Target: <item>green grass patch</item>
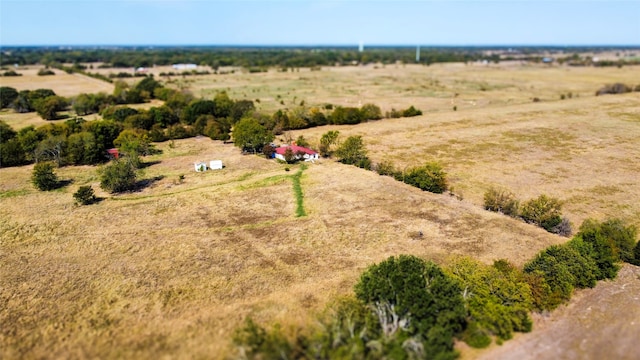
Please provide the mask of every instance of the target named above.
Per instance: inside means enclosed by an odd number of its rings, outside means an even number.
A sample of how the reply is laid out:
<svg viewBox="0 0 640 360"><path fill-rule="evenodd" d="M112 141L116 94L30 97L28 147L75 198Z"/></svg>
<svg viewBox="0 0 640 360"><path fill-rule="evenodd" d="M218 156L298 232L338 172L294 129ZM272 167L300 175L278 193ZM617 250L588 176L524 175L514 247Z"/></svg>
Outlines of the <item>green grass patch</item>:
<svg viewBox="0 0 640 360"><path fill-rule="evenodd" d="M7 198L22 196L27 194L31 191L24 189L20 189L18 190L1 191L0 194L0 199Z"/></svg>
<svg viewBox="0 0 640 360"><path fill-rule="evenodd" d="M277 175L275 176L268 177L247 185L241 185L237 188L240 190L246 190L265 187L278 184L284 182L291 176L287 175Z"/></svg>
<svg viewBox="0 0 640 360"><path fill-rule="evenodd" d="M293 187L294 195L296 199L296 217L303 217L307 215L304 208L304 197L301 185L301 178L304 170L307 168L305 164L302 164L299 170L291 177L293 182Z"/></svg>

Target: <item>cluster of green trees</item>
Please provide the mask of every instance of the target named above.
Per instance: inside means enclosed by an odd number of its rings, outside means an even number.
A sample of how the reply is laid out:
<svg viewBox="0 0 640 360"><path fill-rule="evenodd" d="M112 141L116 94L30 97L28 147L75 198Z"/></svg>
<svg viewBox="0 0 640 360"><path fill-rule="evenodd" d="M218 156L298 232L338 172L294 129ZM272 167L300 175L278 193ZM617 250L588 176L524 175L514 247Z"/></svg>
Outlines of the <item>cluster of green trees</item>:
<svg viewBox="0 0 640 360"><path fill-rule="evenodd" d="M18 113L37 112L43 119L50 120L54 120L58 119L58 113L66 109L69 105L67 99L56 95L51 89L24 90L19 92L15 89L10 87L0 87L0 104L1 108L11 108Z"/></svg>
<svg viewBox="0 0 640 360"><path fill-rule="evenodd" d="M0 96L2 108L9 107L18 112L36 111L46 120L60 119L59 112L71 108L79 117L99 112L106 122L97 122L121 131L125 129L134 129L154 142L204 135L216 140L230 140L232 127L234 130L234 142L245 151L258 152L276 136L287 130L332 124L355 124L365 121L382 119L382 113L379 107L373 104L366 104L359 108L328 105L322 108L307 107L303 104L290 110L279 110L271 115L256 113L254 103L248 100L233 100L224 92L219 93L212 99L196 99L190 93L167 88L152 77L146 77L132 86L120 81L116 82L113 94L81 94L69 100L56 95L52 90L44 89L19 91L9 87L0 87ZM39 129L29 127L16 132L10 129L0 145L4 148L1 166L15 166L39 160L38 143L48 139L53 136L59 147L56 161L60 164L94 164L104 161L103 151L114 146L108 140L95 147L92 146L93 139L87 134L76 135L72 144L67 142L71 133L86 132L83 128L101 127L85 124L82 118L73 118L61 125L46 126ZM140 110L122 105L145 102L153 99L164 100L164 105L146 110ZM414 116L422 113L413 107L402 111L403 115ZM75 155L67 152L71 148L77 149ZM76 153L79 148L84 148L84 154ZM107 138L113 141L119 134Z"/></svg>
<svg viewBox="0 0 640 360"><path fill-rule="evenodd" d="M475 348L487 347L494 338L499 342L510 339L514 332L527 332L532 330L531 311L551 310L570 299L574 289L595 286L597 280L615 278L621 261L640 262L640 242L636 243L637 232L634 226L626 226L619 220L613 219L602 222L588 220L583 223L578 234L566 244L552 246L542 251L520 269L505 260L497 260L490 266L466 257L452 259L442 268L430 261L407 255L390 258L365 270L354 288L354 296L342 298L330 305L325 313L319 315L315 325L286 333L277 325L269 328L258 325L250 319L235 333L234 342L240 353L250 358L381 359L452 359L458 356L452 347L456 337Z"/></svg>
<svg viewBox="0 0 640 360"><path fill-rule="evenodd" d="M516 198L514 194L508 190L491 187L484 195L484 208L490 211L499 212L515 218L520 218L528 223L534 224L545 229L546 231L567 237L571 235L572 229L571 224L568 219L562 216L562 203L559 199L542 194L538 197L527 201L522 204Z"/></svg>

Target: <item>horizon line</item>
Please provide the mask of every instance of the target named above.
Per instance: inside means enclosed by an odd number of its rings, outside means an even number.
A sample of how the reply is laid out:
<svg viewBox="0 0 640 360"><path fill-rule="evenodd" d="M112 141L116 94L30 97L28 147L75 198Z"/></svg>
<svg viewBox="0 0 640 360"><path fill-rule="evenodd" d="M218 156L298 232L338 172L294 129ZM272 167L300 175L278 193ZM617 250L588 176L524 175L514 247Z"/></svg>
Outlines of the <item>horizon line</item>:
<svg viewBox="0 0 640 360"><path fill-rule="evenodd" d="M36 47L40 48L55 47L161 47L216 47L239 48L308 48L312 47L331 48L351 48L358 49L360 44L264 44L196 44L155 44L151 43L145 44L61 44L0 44L0 49L5 48ZM541 43L535 44L437 44L422 44L418 43L414 44L379 44L373 43L368 45L364 43L364 49L369 48L399 47L402 48L414 48L418 46L428 48L448 47L453 48L472 48L513 47L517 48L528 47L569 48L583 47L590 48L614 48L618 47L627 48L640 48L640 44L545 44Z"/></svg>

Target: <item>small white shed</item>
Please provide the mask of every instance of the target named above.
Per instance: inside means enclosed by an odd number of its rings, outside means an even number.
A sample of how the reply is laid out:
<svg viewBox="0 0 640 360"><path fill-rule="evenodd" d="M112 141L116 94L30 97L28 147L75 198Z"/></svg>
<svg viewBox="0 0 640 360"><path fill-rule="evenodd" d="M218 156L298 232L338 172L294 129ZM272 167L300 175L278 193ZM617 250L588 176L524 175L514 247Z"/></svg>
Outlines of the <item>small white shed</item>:
<svg viewBox="0 0 640 360"><path fill-rule="evenodd" d="M207 166L205 162L196 162L194 163L195 171L198 172L202 172L207 170Z"/></svg>
<svg viewBox="0 0 640 360"><path fill-rule="evenodd" d="M214 170L223 169L223 165L222 160L212 160L211 159L209 168L212 170Z"/></svg>

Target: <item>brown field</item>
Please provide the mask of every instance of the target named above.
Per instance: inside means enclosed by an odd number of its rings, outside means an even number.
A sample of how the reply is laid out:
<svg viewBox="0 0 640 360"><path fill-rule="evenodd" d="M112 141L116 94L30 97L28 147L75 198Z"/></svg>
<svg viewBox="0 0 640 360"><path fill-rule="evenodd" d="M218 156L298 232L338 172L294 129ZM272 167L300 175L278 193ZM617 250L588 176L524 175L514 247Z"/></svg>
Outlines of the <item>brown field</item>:
<svg viewBox="0 0 640 360"><path fill-rule="evenodd" d="M508 64L487 66L450 64L426 67L410 66L352 67L281 73L211 75L186 78L194 94L208 97L225 88L233 98L261 99L263 109L275 108L278 93L288 106L303 100L309 105L329 103L345 105L374 102L386 110L414 105L426 112L420 117L377 121L355 126L326 127L292 132L292 137L302 134L314 144L325 131L338 128L343 139L349 135L362 135L374 161L390 160L400 169L437 159L447 170L455 196L426 193L378 174L326 160L309 165L301 178L307 217L295 218L295 200L289 176L298 170L256 156L242 155L231 145L200 138L158 144L163 154L144 159L150 163L141 176L150 183L138 192L114 196L100 192L97 167L66 167L57 170L60 178L74 181L68 187L50 192L38 192L28 183L32 166L0 170L0 358L159 358L220 358L231 354L230 335L248 314L260 323L281 322L286 329L305 325L336 296L350 293L362 269L391 255L410 253L443 263L450 254L468 255L487 263L503 257L521 265L546 246L567 241L533 226L481 209L482 195L491 184L509 188L523 200L545 193L564 200L564 212L577 227L586 217L619 217L640 227L640 93L594 97L595 90L608 82L640 83L638 68L548 68ZM638 309L636 280L626 267L619 279L580 293L568 307L550 315L557 319L570 319L594 303L584 303L585 298L609 299L624 293L626 306L609 306L607 316L621 319ZM88 183L105 199L98 204L81 207L73 205L72 193ZM194 173L193 161L223 159L226 168L218 172ZM550 327L537 318L535 331L512 340L522 347ZM501 355L511 342L478 353L461 347L466 358ZM631 337L601 332L592 326L582 329L628 346ZM640 331L638 322L625 328L631 335ZM574 98L560 101L559 95L571 91ZM559 327L551 340L566 332ZM459 111L451 111L453 100Z"/></svg>

